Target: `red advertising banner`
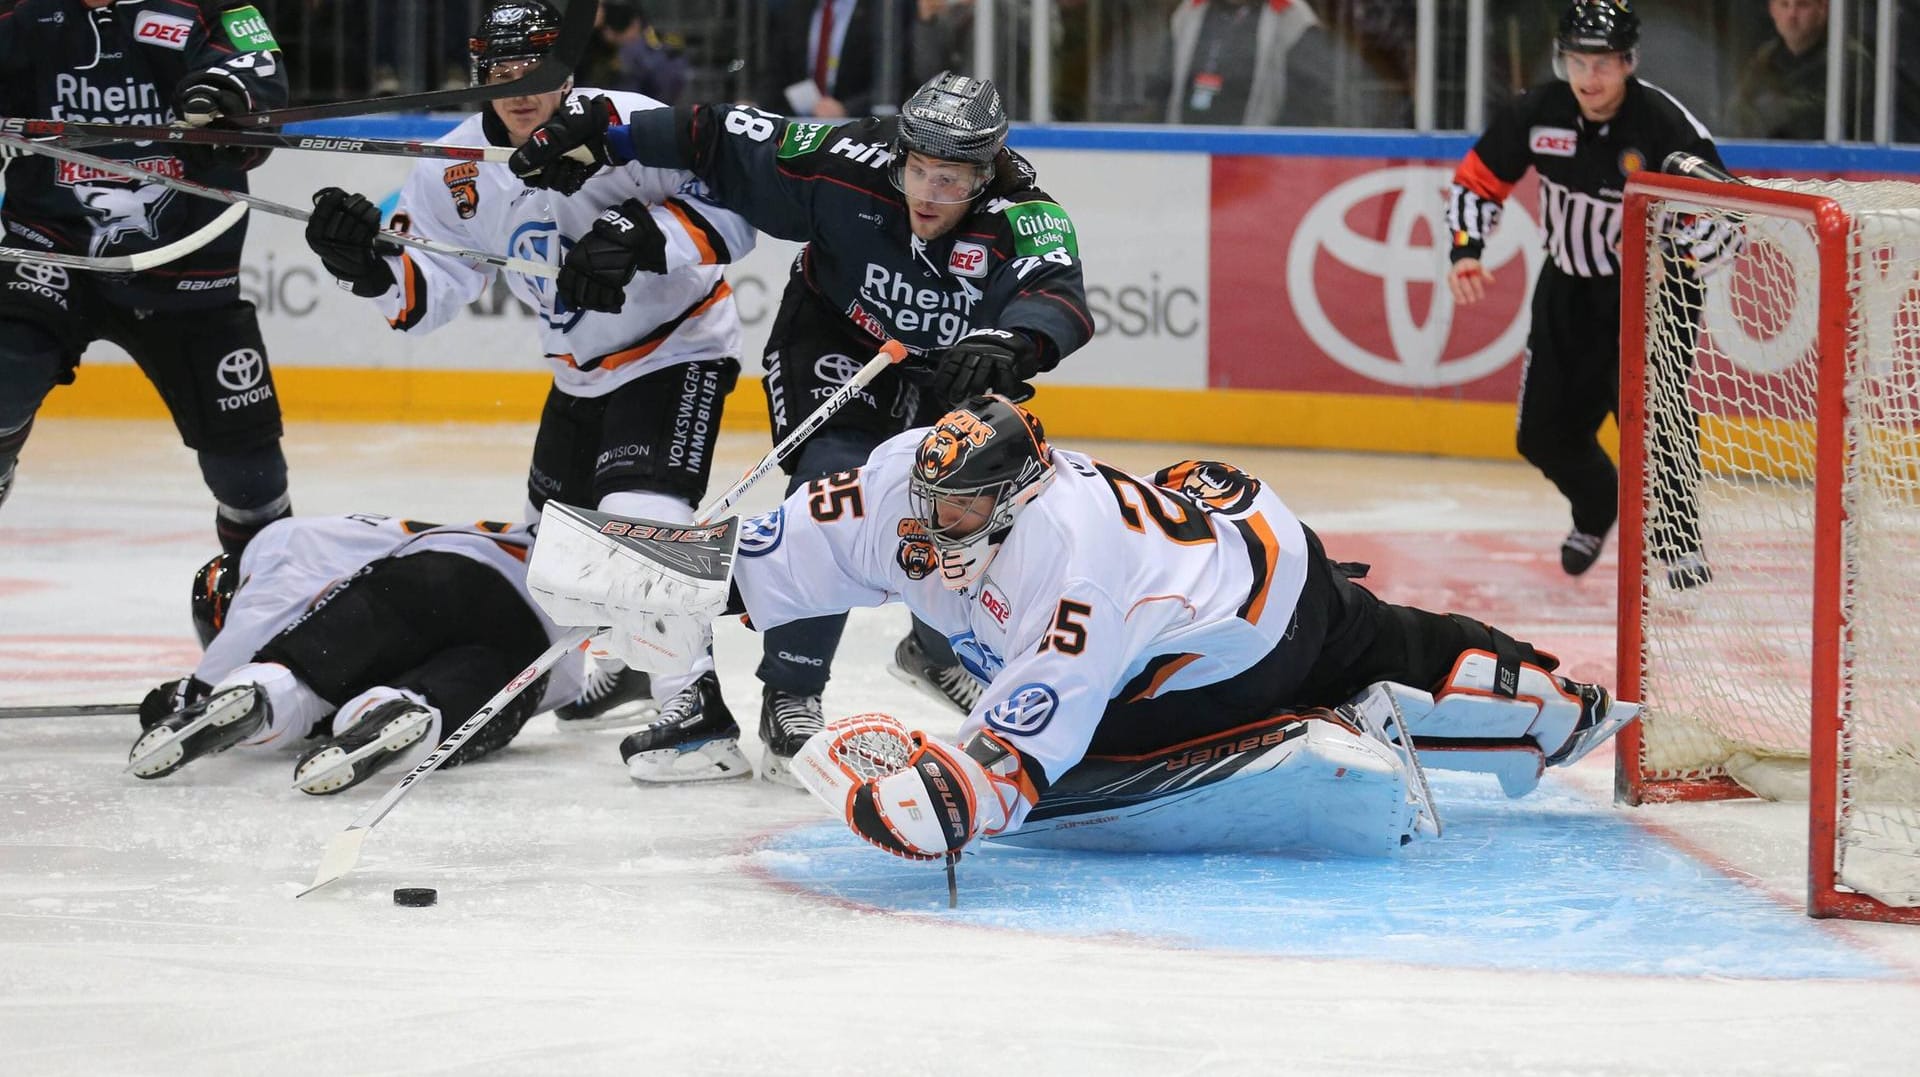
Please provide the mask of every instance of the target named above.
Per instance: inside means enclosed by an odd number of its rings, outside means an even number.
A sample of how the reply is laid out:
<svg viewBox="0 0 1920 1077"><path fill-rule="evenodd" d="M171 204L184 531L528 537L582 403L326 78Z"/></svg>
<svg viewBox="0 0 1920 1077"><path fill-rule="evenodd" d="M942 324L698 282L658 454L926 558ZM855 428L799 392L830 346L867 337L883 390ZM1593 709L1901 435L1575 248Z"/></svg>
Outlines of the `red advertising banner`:
<svg viewBox="0 0 1920 1077"><path fill-rule="evenodd" d="M1479 401L1510 401L1515 397L1528 320L1526 302L1542 256L1535 220L1536 184L1530 179L1516 190L1485 260L1496 279L1483 302L1457 312L1442 280L1447 264L1442 209L1454 162L1327 157L1217 156L1212 159L1211 284L1209 380L1213 387L1434 397Z"/></svg>

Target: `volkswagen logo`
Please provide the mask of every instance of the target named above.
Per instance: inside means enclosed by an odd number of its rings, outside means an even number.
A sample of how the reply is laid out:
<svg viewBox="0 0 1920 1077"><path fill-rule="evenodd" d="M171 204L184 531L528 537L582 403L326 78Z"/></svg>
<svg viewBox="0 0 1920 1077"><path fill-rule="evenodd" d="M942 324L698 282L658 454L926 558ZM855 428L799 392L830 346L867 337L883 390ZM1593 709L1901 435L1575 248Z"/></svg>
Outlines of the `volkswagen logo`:
<svg viewBox="0 0 1920 1077"><path fill-rule="evenodd" d="M1529 306L1524 301L1498 338L1466 356L1442 359L1452 325L1453 302L1444 281L1448 265L1440 194L1450 182L1451 170L1434 166L1409 166L1369 171L1330 190L1306 213L1288 251L1287 286L1298 320L1315 344L1338 364L1375 381L1397 386L1429 388L1465 384L1499 370L1522 351L1529 324ZM1322 252L1351 271L1380 280L1383 304L1378 310L1391 344L1392 354L1381 354L1352 339L1333 322L1317 291L1316 264ZM1544 257L1533 218L1521 205L1508 202L1500 225L1481 259L1490 271L1522 258L1530 287ZM1383 239L1355 232L1348 221L1355 209L1382 197L1392 199ZM1424 322L1416 319L1413 289L1416 285L1431 295ZM1354 297L1336 296L1335 306L1346 307ZM1422 229L1428 238L1415 241Z"/></svg>
<svg viewBox="0 0 1920 1077"><path fill-rule="evenodd" d="M1011 734L1024 735L1037 734L1046 727L1059 705L1058 694L1050 686L1040 683L1029 683L1016 688L1008 698L988 709L983 717L987 724Z"/></svg>
<svg viewBox="0 0 1920 1077"><path fill-rule="evenodd" d="M222 387L233 392L241 392L256 386L262 379L265 368L265 360L259 351L249 348L243 348L229 353L220 359L216 369L216 377Z"/></svg>
<svg viewBox="0 0 1920 1077"><path fill-rule="evenodd" d="M61 265L24 261L17 263L16 270L18 277L33 284L64 292L69 286L70 280L67 269Z"/></svg>
<svg viewBox="0 0 1920 1077"><path fill-rule="evenodd" d="M863 365L852 357L842 354L830 353L817 358L814 367L815 376L823 382L838 385L843 385L856 375Z"/></svg>

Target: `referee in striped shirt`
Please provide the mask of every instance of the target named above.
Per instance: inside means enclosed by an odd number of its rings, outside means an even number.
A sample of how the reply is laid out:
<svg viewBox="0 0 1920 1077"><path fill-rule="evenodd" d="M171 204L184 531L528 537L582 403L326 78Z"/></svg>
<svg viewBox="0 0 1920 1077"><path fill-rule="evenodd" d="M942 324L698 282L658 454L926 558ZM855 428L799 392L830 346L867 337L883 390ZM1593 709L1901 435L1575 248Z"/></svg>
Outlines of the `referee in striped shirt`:
<svg viewBox="0 0 1920 1077"><path fill-rule="evenodd" d="M1446 226L1451 238L1449 288L1457 305L1479 302L1493 276L1480 259L1507 194L1531 166L1540 175L1548 257L1535 290L1519 407L1517 449L1568 498L1573 526L1561 547L1562 569L1575 577L1592 568L1617 517L1617 472L1596 437L1607 415L1618 411L1619 253L1623 192L1627 176L1683 150L1719 166L1720 160L1707 129L1670 94L1634 77L1640 26L1628 0L1573 0L1559 27L1555 70L1565 78L1537 86L1503 109L1456 170L1449 193ZM1701 550L1696 510L1689 499L1664 506L1656 524L1671 586L1695 587L1711 578ZM1691 422L1669 421L1656 433L1655 466L1697 469L1697 437ZM1699 273L1682 259L1673 258L1663 286L1695 292L1675 300L1698 309Z"/></svg>

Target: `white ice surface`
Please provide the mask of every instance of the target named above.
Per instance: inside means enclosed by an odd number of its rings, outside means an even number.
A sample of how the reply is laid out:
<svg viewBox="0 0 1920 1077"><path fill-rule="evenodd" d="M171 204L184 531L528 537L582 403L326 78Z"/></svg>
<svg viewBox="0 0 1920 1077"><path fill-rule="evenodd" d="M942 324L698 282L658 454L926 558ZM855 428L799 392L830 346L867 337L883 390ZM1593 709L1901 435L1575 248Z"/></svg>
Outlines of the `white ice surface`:
<svg viewBox="0 0 1920 1077"><path fill-rule="evenodd" d="M132 718L0 720L0 1074L859 1073L1920 1073L1920 929L1822 925L1837 941L1906 971L1893 981L1734 980L1499 971L1221 953L1131 936L1075 937L984 928L824 899L778 881L765 836L825 818L805 795L755 782L691 788L636 788L617 761L618 733L561 735L542 717L497 761L433 775L372 833L358 871L325 892L294 902L328 840L387 786L383 779L332 799L289 791L290 757L227 753L154 783L121 776ZM0 705L124 700L192 662L186 583L211 546L211 502L166 424L43 421L25 455L20 488L0 516ZM1452 529L1537 533L1543 564L1565 523L1556 495L1520 465L1218 450L1263 475L1322 533L1381 533L1389 545ZM288 438L296 505L303 512L378 511L449 520L518 515L530 429L520 426L406 429L305 425ZM1753 804L1635 812L1790 909L1799 900L1805 850L1796 807ZM882 671L906 618L897 610L855 614L826 703L830 714L882 709L937 730L953 724ZM757 710L757 639L729 624L718 639L728 700L751 735ZM1596 812L1607 811L1610 760L1600 753L1572 773ZM1179 459L1185 447L1097 446L1113 462L1138 469ZM765 449L760 437L729 437L714 474L728 479ZM1525 620L1537 639L1593 634L1546 607ZM392 906L396 886L438 887L435 909ZM1491 589L1519 569L1513 555L1485 566ZM1420 598L1422 581L1402 579L1388 597Z"/></svg>

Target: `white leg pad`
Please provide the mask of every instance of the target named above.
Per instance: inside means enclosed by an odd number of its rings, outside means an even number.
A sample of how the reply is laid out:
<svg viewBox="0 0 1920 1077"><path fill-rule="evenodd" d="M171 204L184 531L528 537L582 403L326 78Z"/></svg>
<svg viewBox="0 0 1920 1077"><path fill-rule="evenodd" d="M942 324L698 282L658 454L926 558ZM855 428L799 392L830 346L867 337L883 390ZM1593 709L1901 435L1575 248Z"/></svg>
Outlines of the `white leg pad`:
<svg viewBox="0 0 1920 1077"><path fill-rule="evenodd" d="M1579 695L1565 688L1561 679L1535 666L1522 664L1511 696L1495 693L1496 657L1487 651L1470 651L1463 655L1435 700L1434 708L1421 719L1409 721L1415 736L1422 738L1480 740L1530 740L1548 757L1564 748L1580 720L1583 706Z"/></svg>
<svg viewBox="0 0 1920 1077"><path fill-rule="evenodd" d="M1419 806L1409 791L1408 768L1399 753L1373 735L1356 734L1333 722L1310 719L1304 734L1260 751L1260 758L1217 780L1169 790L1167 795L1123 805L1104 804L1088 812L1034 821L991 840L1019 846L1138 852L1246 851L1294 851L1371 856L1390 855L1419 833Z"/></svg>
<svg viewBox="0 0 1920 1077"><path fill-rule="evenodd" d="M1490 774L1495 776L1509 798L1523 797L1537 787L1545 767L1545 753L1527 737L1540 713L1538 705L1468 692L1455 693L1444 690L1440 700L1419 689L1391 682L1380 682L1368 690L1383 689L1395 699L1412 734L1419 739L1421 764L1432 769Z"/></svg>

